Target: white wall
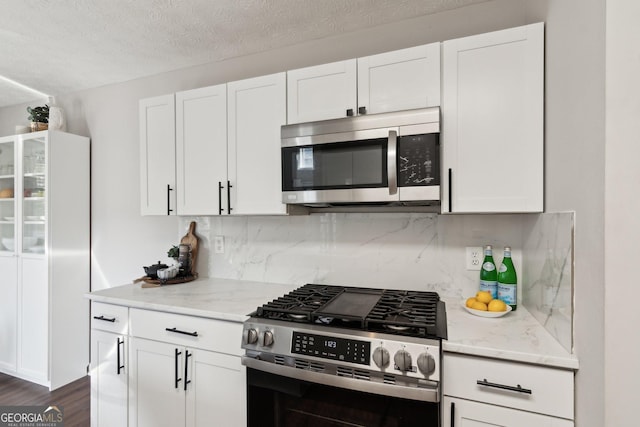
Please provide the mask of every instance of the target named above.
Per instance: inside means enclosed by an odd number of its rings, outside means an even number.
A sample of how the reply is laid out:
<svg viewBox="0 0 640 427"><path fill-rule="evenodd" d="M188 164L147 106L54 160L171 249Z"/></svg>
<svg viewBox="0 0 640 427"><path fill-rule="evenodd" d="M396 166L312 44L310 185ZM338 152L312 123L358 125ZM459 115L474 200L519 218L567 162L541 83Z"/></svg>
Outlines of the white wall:
<svg viewBox="0 0 640 427"><path fill-rule="evenodd" d="M605 208L605 370L605 413L607 426L624 426L637 425L637 387L640 382L640 342L636 328L640 323L640 312L637 295L640 289L635 264L640 257L640 200L637 195L640 182L640 139L640 28L637 21L640 16L640 3L635 0L607 1L606 116Z"/></svg>
<svg viewBox="0 0 640 427"><path fill-rule="evenodd" d="M87 91L56 98L67 112L70 131L91 136L93 145L92 162L93 255L92 284L94 289L122 284L142 274L141 266L157 261L180 234L177 219L165 217L139 217L137 100L142 98L315 64L371 54L404 47L541 21L546 21L546 191L545 202L547 212L576 211L575 266L575 344L580 360L581 368L576 377L576 407L578 424L582 427L600 427L604 425L604 388L603 365L604 319L603 315L604 277L603 259L604 227L604 0L496 0L439 14L286 48ZM0 135L11 134L24 109L21 105L19 114L12 108L0 110Z"/></svg>

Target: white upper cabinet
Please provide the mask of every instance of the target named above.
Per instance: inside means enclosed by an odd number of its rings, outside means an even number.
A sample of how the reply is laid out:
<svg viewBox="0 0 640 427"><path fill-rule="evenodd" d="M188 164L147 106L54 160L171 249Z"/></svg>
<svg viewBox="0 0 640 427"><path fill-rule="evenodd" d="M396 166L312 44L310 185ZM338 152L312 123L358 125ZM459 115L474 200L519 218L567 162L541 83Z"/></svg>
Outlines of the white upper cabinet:
<svg viewBox="0 0 640 427"><path fill-rule="evenodd" d="M156 97L144 99L139 102L140 158L141 215L176 215L175 180L175 111L174 94Z"/></svg>
<svg viewBox="0 0 640 427"><path fill-rule="evenodd" d="M286 205L281 203L281 180L280 127L286 123L286 73L279 73L266 76L228 83L228 161L229 183L231 187L227 188L229 196L226 207L231 209L230 214L286 214Z"/></svg>
<svg viewBox="0 0 640 427"><path fill-rule="evenodd" d="M293 70L287 72L287 102L288 124L337 118L347 116L349 109L354 116L357 106L356 84L357 70L357 59L348 60Z"/></svg>
<svg viewBox="0 0 640 427"><path fill-rule="evenodd" d="M373 114L386 112L429 107L440 105L440 42L379 54L358 59L358 114Z"/></svg>
<svg viewBox="0 0 640 427"><path fill-rule="evenodd" d="M219 188L219 184L227 181L227 100L226 83L216 86L208 87L176 93L176 183L177 215L217 215L221 204Z"/></svg>
<svg viewBox="0 0 640 427"><path fill-rule="evenodd" d="M344 61L287 71L288 103L288 124L339 118L353 115L370 114L436 106L440 104L440 42Z"/></svg>
<svg viewBox="0 0 640 427"><path fill-rule="evenodd" d="M544 24L540 23L443 42L443 100L442 104L443 126L442 134L443 180L442 212L472 213L477 212L543 212L543 108L544 86Z"/></svg>

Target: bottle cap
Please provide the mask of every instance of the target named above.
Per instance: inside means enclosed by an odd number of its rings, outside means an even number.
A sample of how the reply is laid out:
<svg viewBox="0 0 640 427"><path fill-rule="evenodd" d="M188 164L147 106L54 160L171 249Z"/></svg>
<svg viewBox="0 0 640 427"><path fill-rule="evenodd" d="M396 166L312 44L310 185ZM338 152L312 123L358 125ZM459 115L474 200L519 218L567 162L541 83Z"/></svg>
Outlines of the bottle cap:
<svg viewBox="0 0 640 427"><path fill-rule="evenodd" d="M509 251L511 251L511 247L507 246L505 246L504 250L507 251L511 252Z"/></svg>
<svg viewBox="0 0 640 427"><path fill-rule="evenodd" d="M492 248L492 246L490 245L486 245L485 248L487 250L491 250Z"/></svg>

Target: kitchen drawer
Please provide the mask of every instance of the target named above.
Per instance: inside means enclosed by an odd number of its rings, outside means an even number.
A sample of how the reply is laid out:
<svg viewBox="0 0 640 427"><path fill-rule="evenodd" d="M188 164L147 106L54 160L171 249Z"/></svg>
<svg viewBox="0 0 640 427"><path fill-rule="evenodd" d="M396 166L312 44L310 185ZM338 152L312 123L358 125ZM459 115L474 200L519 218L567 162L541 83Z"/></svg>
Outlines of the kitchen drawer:
<svg viewBox="0 0 640 427"><path fill-rule="evenodd" d="M185 315L132 308L130 312L130 331L132 336L196 348L236 355L241 355L242 323L238 323Z"/></svg>
<svg viewBox="0 0 640 427"><path fill-rule="evenodd" d="M518 363L500 360L445 353L443 363L443 393L448 396L456 397L570 419L574 418L574 375L572 371ZM530 394L519 391L498 388L490 385L480 385L476 382L484 380L488 383L506 386L531 390Z"/></svg>
<svg viewBox="0 0 640 427"><path fill-rule="evenodd" d="M91 328L125 335L128 334L128 307L102 303L98 302L91 302Z"/></svg>

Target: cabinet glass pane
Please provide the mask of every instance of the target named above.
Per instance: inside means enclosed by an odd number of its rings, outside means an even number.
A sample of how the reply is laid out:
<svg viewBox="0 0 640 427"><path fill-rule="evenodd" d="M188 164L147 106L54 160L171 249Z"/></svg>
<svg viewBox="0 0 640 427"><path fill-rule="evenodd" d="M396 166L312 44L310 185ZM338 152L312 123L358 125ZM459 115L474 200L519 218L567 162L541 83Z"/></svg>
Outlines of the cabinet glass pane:
<svg viewBox="0 0 640 427"><path fill-rule="evenodd" d="M15 142L13 140L0 142L0 252L5 251L13 252L15 244L15 224L16 206L14 194L15 190Z"/></svg>
<svg viewBox="0 0 640 427"><path fill-rule="evenodd" d="M45 215L46 197L45 141L43 137L23 140L22 156L23 195L22 212L22 253L44 253L45 243Z"/></svg>

